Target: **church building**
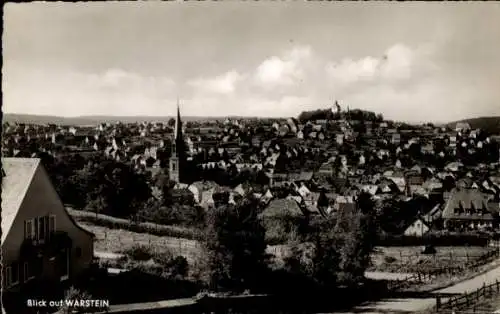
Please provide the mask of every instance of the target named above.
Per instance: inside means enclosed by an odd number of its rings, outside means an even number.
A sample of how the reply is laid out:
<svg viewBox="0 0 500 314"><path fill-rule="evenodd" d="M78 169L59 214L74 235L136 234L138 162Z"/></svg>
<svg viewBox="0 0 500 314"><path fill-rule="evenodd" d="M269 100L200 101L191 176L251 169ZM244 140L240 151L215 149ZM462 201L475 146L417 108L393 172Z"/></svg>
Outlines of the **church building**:
<svg viewBox="0 0 500 314"><path fill-rule="evenodd" d="M169 161L169 178L173 181L179 183L183 183L183 180L185 180L183 171L185 168L185 150L183 134L182 129L182 123L181 119L179 106L179 102L177 102L177 113L172 141L172 148L171 155Z"/></svg>

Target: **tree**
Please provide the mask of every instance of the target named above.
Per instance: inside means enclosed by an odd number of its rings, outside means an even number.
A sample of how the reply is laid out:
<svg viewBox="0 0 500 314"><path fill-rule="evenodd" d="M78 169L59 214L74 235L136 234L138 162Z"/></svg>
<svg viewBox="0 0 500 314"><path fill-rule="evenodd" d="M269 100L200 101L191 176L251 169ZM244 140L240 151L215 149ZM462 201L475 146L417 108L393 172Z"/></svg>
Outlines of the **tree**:
<svg viewBox="0 0 500 314"><path fill-rule="evenodd" d="M82 170L78 170L68 181L70 182L72 187L82 199L86 198L85 207L92 211L101 212L105 214L120 217L128 217L136 213L145 203L151 197L151 191L148 185L146 178L143 174L135 173L133 169L122 163L107 160L102 162L98 160L92 164L85 166Z"/></svg>
<svg viewBox="0 0 500 314"><path fill-rule="evenodd" d="M266 270L267 256L265 252L267 246L265 240L265 231L257 218L257 203L255 199L245 198L234 206L228 205L220 206L208 212L206 222L206 237L203 242L206 263L204 271L205 279L210 289L214 291L254 289L259 288L259 280Z"/></svg>
<svg viewBox="0 0 500 314"><path fill-rule="evenodd" d="M354 285L364 280L364 271L368 267L376 233L376 225L374 219L374 204L369 194L362 193L357 199L357 207L343 210L336 217L311 217L307 229L303 229L299 238L289 243L290 253L285 259L285 269L295 275L299 274L312 280L321 287L325 288L332 287L338 284Z"/></svg>
<svg viewBox="0 0 500 314"><path fill-rule="evenodd" d="M170 118L167 123L168 126L170 127L174 127L175 125L175 120L174 118Z"/></svg>
<svg viewBox="0 0 500 314"><path fill-rule="evenodd" d="M332 217L320 220L313 220L313 239L316 249L313 259L314 267L313 275L316 282L321 285L326 286L332 286L338 281L339 263L340 261L338 245L338 234L336 234L335 225L335 221Z"/></svg>
<svg viewBox="0 0 500 314"><path fill-rule="evenodd" d="M374 204L369 194L365 193L361 193L357 201L357 207L351 211L347 210L340 213L333 232L338 235L339 255L339 266L340 270L338 278L341 283L348 285L352 285L362 281L364 277L364 273L370 262L370 255L374 246L374 239L376 239L376 228L374 220Z"/></svg>

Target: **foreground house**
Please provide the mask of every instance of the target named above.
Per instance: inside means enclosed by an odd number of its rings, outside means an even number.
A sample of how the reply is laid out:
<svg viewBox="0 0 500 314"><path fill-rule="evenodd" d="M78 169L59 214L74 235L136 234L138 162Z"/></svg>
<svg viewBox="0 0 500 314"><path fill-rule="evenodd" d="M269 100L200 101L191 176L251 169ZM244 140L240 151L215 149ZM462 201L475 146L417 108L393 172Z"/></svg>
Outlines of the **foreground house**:
<svg viewBox="0 0 500 314"><path fill-rule="evenodd" d="M46 172L38 158L2 158L3 171L2 192L2 211L1 216L2 238L1 238L3 291L15 292L32 281L43 282L64 282L75 277L89 266L93 258L93 243L94 235L80 227L76 224L66 211Z"/></svg>

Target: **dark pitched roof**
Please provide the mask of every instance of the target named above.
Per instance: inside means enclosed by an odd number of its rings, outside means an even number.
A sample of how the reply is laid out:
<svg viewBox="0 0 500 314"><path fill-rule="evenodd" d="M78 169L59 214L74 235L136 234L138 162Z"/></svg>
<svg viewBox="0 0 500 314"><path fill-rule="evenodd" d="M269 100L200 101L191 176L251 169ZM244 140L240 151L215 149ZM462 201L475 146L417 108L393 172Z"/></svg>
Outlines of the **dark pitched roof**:
<svg viewBox="0 0 500 314"><path fill-rule="evenodd" d="M492 197L475 189L453 189L451 192L448 200L443 211L442 217L445 219L470 219L489 220L493 219L492 213L489 212L490 206L488 206L488 201ZM485 211L481 214L474 214L456 213L455 209L462 209L467 210L474 209Z"/></svg>

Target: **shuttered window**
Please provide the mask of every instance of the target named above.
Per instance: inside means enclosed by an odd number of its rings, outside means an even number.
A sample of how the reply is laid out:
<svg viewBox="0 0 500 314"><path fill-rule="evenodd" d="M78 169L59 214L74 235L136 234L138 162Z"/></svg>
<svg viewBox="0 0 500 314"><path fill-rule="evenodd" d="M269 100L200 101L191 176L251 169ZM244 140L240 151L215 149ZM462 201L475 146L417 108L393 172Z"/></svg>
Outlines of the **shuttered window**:
<svg viewBox="0 0 500 314"><path fill-rule="evenodd" d="M35 237L35 232L33 219L29 219L25 221L24 228L24 238L27 239L34 239Z"/></svg>
<svg viewBox="0 0 500 314"><path fill-rule="evenodd" d="M46 223L45 217L39 217L38 220L38 240L42 241L45 240L47 228L46 227L45 221Z"/></svg>
<svg viewBox="0 0 500 314"><path fill-rule="evenodd" d="M49 218L49 233L54 233L56 228L56 219L55 215L50 215Z"/></svg>

